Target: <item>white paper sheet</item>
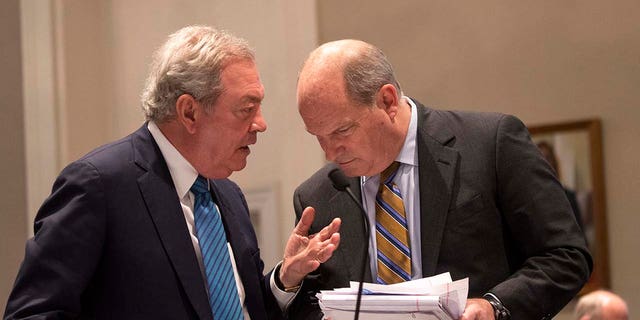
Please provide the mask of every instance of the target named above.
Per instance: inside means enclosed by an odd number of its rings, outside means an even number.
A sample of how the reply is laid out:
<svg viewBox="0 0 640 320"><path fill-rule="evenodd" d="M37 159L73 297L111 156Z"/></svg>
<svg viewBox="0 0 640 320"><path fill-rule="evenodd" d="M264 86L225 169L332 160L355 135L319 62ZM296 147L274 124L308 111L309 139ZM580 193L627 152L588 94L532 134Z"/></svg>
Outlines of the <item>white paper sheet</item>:
<svg viewBox="0 0 640 320"><path fill-rule="evenodd" d="M379 320L388 319L434 319L445 320L458 319L464 310L468 293L468 278L452 281L449 273L444 273L435 276L391 285L383 285L367 283L363 284L363 293L360 310L360 318L365 319ZM333 320L353 319L357 295L358 282L351 282L349 288L340 288L333 290L321 291L318 296L321 308L325 315L325 318Z"/></svg>

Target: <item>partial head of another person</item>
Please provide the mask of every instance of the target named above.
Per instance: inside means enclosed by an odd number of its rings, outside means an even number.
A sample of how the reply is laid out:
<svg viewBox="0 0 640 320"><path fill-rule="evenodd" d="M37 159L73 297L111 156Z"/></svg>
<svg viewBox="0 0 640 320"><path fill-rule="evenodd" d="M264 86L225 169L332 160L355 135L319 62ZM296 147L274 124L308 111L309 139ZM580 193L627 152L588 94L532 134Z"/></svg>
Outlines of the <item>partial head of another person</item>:
<svg viewBox="0 0 640 320"><path fill-rule="evenodd" d="M297 91L298 109L308 132L316 137L324 151L327 159L339 165L347 176L371 176L381 172L394 161L403 145L410 117L410 109L403 99L401 90L390 63L380 49L363 41L355 40L340 40L324 44L313 51L306 60L299 75Z"/></svg>
<svg viewBox="0 0 640 320"><path fill-rule="evenodd" d="M574 314L576 320L629 320L629 312L625 301L619 296L609 291L603 290L598 290L582 296L579 300L576 306Z"/></svg>
<svg viewBox="0 0 640 320"><path fill-rule="evenodd" d="M142 96L142 106L147 120L155 122L167 138L185 158L199 173L209 178L226 178L234 171L238 171L246 167L246 159L250 152L249 146L257 142L257 132L264 132L267 126L261 112L261 104L264 97L264 91L255 62L254 53L246 41L230 34L207 26L188 26L170 35L166 43L155 52L154 57Z"/></svg>

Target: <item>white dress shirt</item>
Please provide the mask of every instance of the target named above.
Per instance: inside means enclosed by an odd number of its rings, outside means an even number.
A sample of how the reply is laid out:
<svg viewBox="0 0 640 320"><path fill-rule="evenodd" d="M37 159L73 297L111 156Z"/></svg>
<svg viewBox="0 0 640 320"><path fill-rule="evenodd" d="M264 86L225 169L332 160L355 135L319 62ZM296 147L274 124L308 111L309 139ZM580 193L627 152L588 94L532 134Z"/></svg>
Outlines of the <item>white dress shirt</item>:
<svg viewBox="0 0 640 320"><path fill-rule="evenodd" d="M189 232L190 237L194 248L204 283L207 283L199 242L196 232L194 218L194 194L189 190L198 177L198 173L195 169L178 151L163 134L154 122L150 121L147 126L152 136L156 142L168 166L172 180L176 190ZM230 257L238 290L238 294L242 306L245 319L250 319L245 303L245 293L244 288L236 267L232 247L227 243ZM219 209L215 203L218 214L219 214ZM207 286L204 287L208 290Z"/></svg>

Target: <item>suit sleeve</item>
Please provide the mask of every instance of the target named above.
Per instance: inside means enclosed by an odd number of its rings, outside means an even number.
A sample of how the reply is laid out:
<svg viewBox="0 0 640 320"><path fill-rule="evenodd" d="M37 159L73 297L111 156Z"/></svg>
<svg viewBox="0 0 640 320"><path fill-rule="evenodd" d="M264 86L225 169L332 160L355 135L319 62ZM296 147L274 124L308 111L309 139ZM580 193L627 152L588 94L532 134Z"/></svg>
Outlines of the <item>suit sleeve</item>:
<svg viewBox="0 0 640 320"><path fill-rule="evenodd" d="M82 295L94 272L100 258L105 232L105 206L104 193L98 172L92 165L82 162L76 162L64 169L54 184L51 194L41 207L35 219L34 237L27 241L24 261L21 266L7 304L5 319L21 319L25 318L52 319L76 318L80 314Z"/></svg>
<svg viewBox="0 0 640 320"><path fill-rule="evenodd" d="M236 264L244 285L246 294L245 303L252 318L258 318L264 316L256 314L260 310L254 306L262 305L264 308L265 316L269 319L283 319L283 314L270 288L270 280L273 269L265 277L264 272L264 263L261 258L256 235L249 216L250 212L243 192L236 184L226 179L220 181L233 191L237 197L238 202L231 202L237 206L241 205L242 211L247 215L237 221L241 229L233 231L235 233L245 233L244 239L252 250L250 259L246 261L245 257L236 256ZM254 263L254 268L249 268L244 262L249 261ZM259 284L259 295L255 294L255 284ZM258 302L256 301L258 297L263 301ZM251 280L256 278L256 283ZM238 255L240 251L233 253Z"/></svg>
<svg viewBox="0 0 640 320"><path fill-rule="evenodd" d="M519 120L511 116L505 116L499 123L496 138L496 170L498 185L497 196L510 247L514 248L511 253L520 264L512 267L516 270L510 277L491 290L512 313L512 319L534 319L549 318L558 311L576 295L589 278L592 268L592 261L583 236L571 211L570 205L561 186L553 172L531 140L526 128Z"/></svg>

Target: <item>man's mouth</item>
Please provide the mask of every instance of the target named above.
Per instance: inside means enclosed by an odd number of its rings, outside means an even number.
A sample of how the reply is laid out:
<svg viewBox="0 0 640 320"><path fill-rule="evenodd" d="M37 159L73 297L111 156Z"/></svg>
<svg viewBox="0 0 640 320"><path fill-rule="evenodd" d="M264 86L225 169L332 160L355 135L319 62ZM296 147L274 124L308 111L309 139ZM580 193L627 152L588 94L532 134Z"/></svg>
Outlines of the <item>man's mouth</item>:
<svg viewBox="0 0 640 320"><path fill-rule="evenodd" d="M255 144L258 141L254 140L250 140L246 145L240 147L239 149L245 150L249 150L251 145Z"/></svg>
<svg viewBox="0 0 640 320"><path fill-rule="evenodd" d="M336 161L337 164L341 166L344 166L349 164L355 160L356 159L349 159L351 160L341 161Z"/></svg>

